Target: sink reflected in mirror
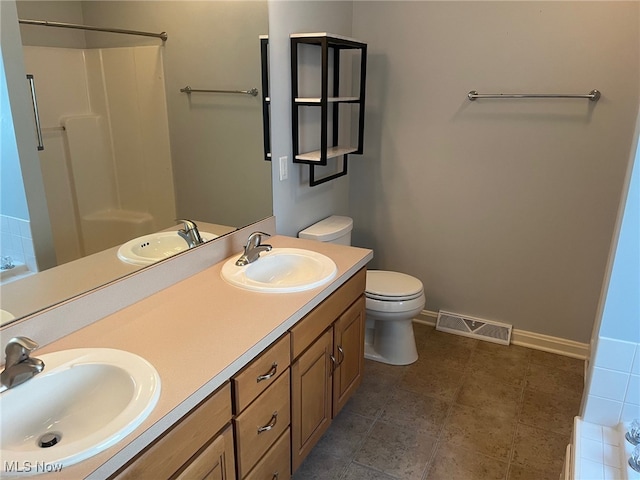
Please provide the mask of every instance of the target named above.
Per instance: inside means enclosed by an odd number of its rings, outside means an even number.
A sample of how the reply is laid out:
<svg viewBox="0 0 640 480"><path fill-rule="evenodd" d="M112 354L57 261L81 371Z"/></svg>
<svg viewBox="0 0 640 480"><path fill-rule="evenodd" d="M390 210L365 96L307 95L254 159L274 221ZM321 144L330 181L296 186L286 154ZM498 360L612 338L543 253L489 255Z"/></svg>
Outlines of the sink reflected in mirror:
<svg viewBox="0 0 640 480"><path fill-rule="evenodd" d="M245 266L237 266L236 262L240 254L228 259L223 266L221 272L222 278L232 285L247 290L265 293L290 293L308 290L324 285L334 278L337 273L337 267L333 260L322 254L308 250L293 248L273 248L272 250L261 254L258 260Z"/></svg>
<svg viewBox="0 0 640 480"><path fill-rule="evenodd" d="M139 237L132 240L124 244L118 249L117 254L118 258L124 262L135 265L149 265L161 260L172 256L189 249L187 242L180 236L177 231L170 231L168 232L160 232ZM206 232L200 232L202 239L206 242L215 239L218 235Z"/></svg>
<svg viewBox="0 0 640 480"><path fill-rule="evenodd" d="M81 260L115 248L135 237L172 227L174 218L195 218L201 221L240 228L272 215L271 163L263 161L262 108L261 96L200 93L189 95L179 90L189 83L194 89L261 89L260 35L268 34L268 6L266 1L215 2L211 1L150 2L93 0L62 2L57 0L21 1L2 11L3 38L4 68L10 83L0 81L0 91L12 113L6 120L16 122L19 155L4 155L2 189L10 198L11 211L2 213L16 223L7 228L3 216L1 256L12 255L36 275L74 264L73 289L33 289L36 280L20 279L20 308L2 302L0 306L19 319L126 276L145 266L120 263L113 251L107 253L121 267L104 275L91 265L85 270L76 268ZM17 18L55 21L169 34L166 42L151 37L17 24ZM33 74L45 149L37 152L33 132L33 103L23 85L26 73ZM220 78L210 72L232 72L228 78ZM135 73L135 80L125 81L125 72ZM118 237L104 245L117 230ZM21 252L5 251L11 245Z"/></svg>
<svg viewBox="0 0 640 480"><path fill-rule="evenodd" d="M91 457L110 447L135 430L154 409L160 394L160 378L154 367L144 359L132 353L115 349L87 348L66 350L38 356L45 364L45 370L26 382L0 394L0 456L3 460L2 475L10 472L6 470L13 465L28 465L45 464L59 469Z"/></svg>
<svg viewBox="0 0 640 480"><path fill-rule="evenodd" d="M8 311L0 309L0 325L4 324L14 319L15 317L13 314Z"/></svg>

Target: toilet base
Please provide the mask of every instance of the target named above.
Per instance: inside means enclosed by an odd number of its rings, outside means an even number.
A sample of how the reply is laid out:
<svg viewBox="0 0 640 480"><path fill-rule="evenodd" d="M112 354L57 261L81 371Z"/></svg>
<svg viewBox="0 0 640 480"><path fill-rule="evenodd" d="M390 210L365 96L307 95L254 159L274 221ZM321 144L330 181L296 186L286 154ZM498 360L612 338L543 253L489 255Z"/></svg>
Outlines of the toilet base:
<svg viewBox="0 0 640 480"><path fill-rule="evenodd" d="M392 365L408 365L417 361L418 357L412 323L412 319L406 320L375 320L375 325L373 329L367 328L365 336L365 350L364 357L371 360Z"/></svg>

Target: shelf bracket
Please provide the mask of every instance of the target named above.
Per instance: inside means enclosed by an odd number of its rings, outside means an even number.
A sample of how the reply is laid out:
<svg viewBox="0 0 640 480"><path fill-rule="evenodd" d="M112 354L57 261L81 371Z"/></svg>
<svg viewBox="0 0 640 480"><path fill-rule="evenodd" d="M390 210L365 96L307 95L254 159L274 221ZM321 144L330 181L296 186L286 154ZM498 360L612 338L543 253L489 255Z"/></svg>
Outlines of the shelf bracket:
<svg viewBox="0 0 640 480"><path fill-rule="evenodd" d="M316 165L312 164L309 165L310 169L310 178L309 183L310 187L316 186L343 176L347 175L348 157L347 153L343 157L343 166L341 171L331 175L317 179L316 180L315 173L315 169Z"/></svg>

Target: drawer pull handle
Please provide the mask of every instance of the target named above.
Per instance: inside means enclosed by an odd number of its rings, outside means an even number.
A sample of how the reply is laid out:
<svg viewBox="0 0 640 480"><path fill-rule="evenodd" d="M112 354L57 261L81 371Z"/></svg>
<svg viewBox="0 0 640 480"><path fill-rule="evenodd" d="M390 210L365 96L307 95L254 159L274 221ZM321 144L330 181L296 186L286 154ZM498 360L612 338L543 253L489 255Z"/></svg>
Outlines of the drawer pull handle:
<svg viewBox="0 0 640 480"><path fill-rule="evenodd" d="M345 358L344 352L341 346L337 346L337 349L339 353L339 361L338 359L337 361L335 356L331 354L329 354L330 359L332 363L331 368L331 374L333 374L338 367L342 364Z"/></svg>
<svg viewBox="0 0 640 480"><path fill-rule="evenodd" d="M276 374L278 365L275 361L272 365L271 369L265 374L261 375L257 377L257 383L261 382L261 381L270 379L271 378Z"/></svg>
<svg viewBox="0 0 640 480"><path fill-rule="evenodd" d="M344 352L341 346L339 345L338 344L337 349L340 355L339 356L339 360L337 364L337 366L340 366L343 362L345 358Z"/></svg>
<svg viewBox="0 0 640 480"><path fill-rule="evenodd" d="M279 476L279 472L275 472L273 475L272 480L278 480Z"/></svg>
<svg viewBox="0 0 640 480"><path fill-rule="evenodd" d="M259 434L270 430L276 425L278 412L276 411L275 411L272 416L268 424L264 426L260 427L258 427L257 432Z"/></svg>

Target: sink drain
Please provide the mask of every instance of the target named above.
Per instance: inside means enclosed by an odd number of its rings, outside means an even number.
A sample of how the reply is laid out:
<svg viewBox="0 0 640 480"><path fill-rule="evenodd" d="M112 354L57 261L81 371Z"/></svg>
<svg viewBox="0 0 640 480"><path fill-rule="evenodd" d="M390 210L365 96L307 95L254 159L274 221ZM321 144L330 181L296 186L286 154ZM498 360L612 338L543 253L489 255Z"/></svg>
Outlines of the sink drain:
<svg viewBox="0 0 640 480"><path fill-rule="evenodd" d="M40 448L47 448L52 447L58 443L61 439L61 434L53 432L48 432L41 436L37 443Z"/></svg>

